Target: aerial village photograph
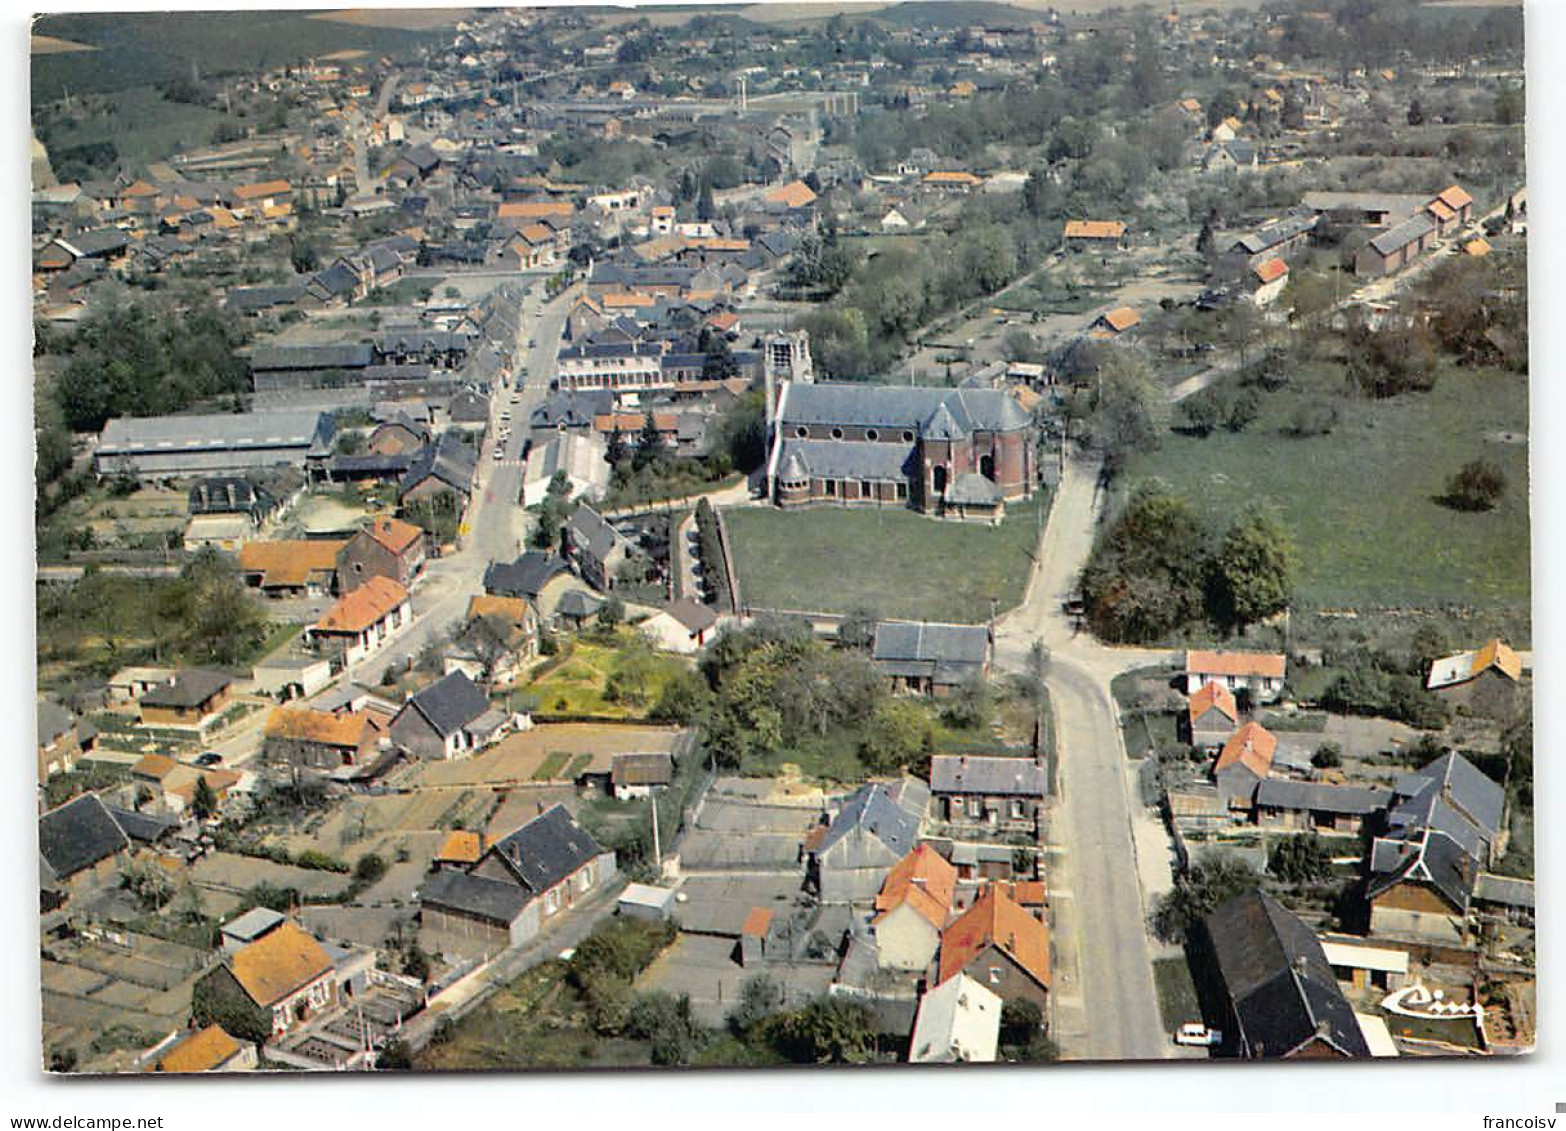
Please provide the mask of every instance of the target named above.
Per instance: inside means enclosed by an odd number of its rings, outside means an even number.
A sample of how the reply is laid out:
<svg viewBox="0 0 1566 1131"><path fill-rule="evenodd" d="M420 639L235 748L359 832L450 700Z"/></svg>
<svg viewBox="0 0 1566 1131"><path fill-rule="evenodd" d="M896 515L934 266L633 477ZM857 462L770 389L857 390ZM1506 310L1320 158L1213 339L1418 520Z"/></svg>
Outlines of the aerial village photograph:
<svg viewBox="0 0 1566 1131"><path fill-rule="evenodd" d="M1519 1057L1537 1042L1524 9L1490 0L892 1L843 4L50 13L31 23L30 205L35 487L37 953L42 1030L28 1071L47 1074L349 1073Z"/></svg>

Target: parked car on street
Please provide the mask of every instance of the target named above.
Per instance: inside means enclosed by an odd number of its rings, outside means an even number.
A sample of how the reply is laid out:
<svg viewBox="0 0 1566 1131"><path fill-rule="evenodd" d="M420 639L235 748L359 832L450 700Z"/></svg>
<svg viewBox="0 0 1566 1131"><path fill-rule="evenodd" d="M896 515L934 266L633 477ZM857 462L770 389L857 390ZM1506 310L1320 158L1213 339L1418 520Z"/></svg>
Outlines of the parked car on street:
<svg viewBox="0 0 1566 1131"><path fill-rule="evenodd" d="M1222 1035L1220 1031L1209 1029L1200 1022L1190 1022L1182 1025L1175 1035L1174 1039L1177 1044L1187 1046L1212 1047L1221 1043Z"/></svg>

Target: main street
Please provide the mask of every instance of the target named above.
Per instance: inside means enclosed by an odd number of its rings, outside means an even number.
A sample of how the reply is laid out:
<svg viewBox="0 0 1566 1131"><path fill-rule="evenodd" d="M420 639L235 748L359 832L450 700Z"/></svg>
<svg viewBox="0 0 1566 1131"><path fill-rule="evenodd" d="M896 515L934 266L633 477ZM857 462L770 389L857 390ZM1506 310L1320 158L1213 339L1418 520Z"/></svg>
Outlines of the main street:
<svg viewBox="0 0 1566 1131"><path fill-rule="evenodd" d="M1100 500L1096 463L1072 459L1061 478L1024 603L997 623L996 666L1025 671L1033 644L1042 643L1049 653L1046 677L1055 722L1059 793L1051 818L1048 863L1050 897L1056 924L1055 1037L1065 1059L1154 1059L1173 1055L1173 1046L1163 1030L1153 980L1138 846L1159 843L1144 826L1151 818L1132 798L1130 765L1124 751L1110 685L1116 673L1166 659L1166 653L1104 647L1079 630L1065 610L1092 546ZM1143 869L1157 869L1161 861L1143 858Z"/></svg>
<svg viewBox="0 0 1566 1131"><path fill-rule="evenodd" d="M525 361L514 373L515 386L492 389L488 437L480 449L474 487L457 550L427 565L424 579L414 594L415 621L382 652L352 669L351 679L373 685L391 664L413 658L432 641L438 641L458 625L472 596L481 591L483 574L491 562L513 560L521 550L529 523L519 503L522 477L522 458L529 416L546 395L555 372L557 346L575 292L569 289L547 303L541 300L542 278L513 274L510 281L526 289L514 356ZM509 415L512 433L503 443L499 437L503 414ZM504 456L497 462L493 451L500 444Z"/></svg>

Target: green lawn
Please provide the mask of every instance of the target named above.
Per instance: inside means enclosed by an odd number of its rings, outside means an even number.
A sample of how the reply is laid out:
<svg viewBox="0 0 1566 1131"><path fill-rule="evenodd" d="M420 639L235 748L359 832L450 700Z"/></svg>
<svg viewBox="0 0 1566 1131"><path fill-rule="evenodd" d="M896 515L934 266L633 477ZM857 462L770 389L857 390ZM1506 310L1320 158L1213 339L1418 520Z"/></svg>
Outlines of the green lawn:
<svg viewBox="0 0 1566 1131"><path fill-rule="evenodd" d="M1260 419L1244 434L1218 432L1204 439L1169 433L1158 451L1136 456L1122 480L1122 492L1141 479L1158 476L1220 527L1250 499L1274 503L1296 538L1301 560L1297 604L1322 608L1428 608L1451 605L1526 609L1529 595L1527 445L1497 439L1503 433L1525 434L1528 427L1528 391L1525 377L1497 372L1448 369L1432 392L1377 401L1337 398L1342 422L1327 436L1299 439L1282 433L1303 394L1291 388L1265 397ZM1467 461L1480 457L1496 462L1507 476L1507 491L1495 511L1476 514L1457 513L1438 502L1448 477ZM1316 378L1327 389L1342 390L1342 379L1324 367Z"/></svg>
<svg viewBox="0 0 1566 1131"><path fill-rule="evenodd" d="M1203 1020L1192 977L1186 959L1182 956L1156 959L1153 963L1155 983L1164 1030L1172 1034L1184 1023Z"/></svg>
<svg viewBox="0 0 1566 1131"><path fill-rule="evenodd" d="M573 643L569 657L545 669L543 675L520 688L518 694L536 705L533 709L544 715L588 715L607 718L641 719L658 699L668 681L690 665L681 657L655 653L635 640L629 630L621 630L616 645L578 640ZM625 692L617 696L609 692L610 679L615 676Z"/></svg>
<svg viewBox="0 0 1566 1131"><path fill-rule="evenodd" d="M791 513L761 506L726 510L725 523L732 545L740 598L749 607L832 613L867 607L883 617L977 624L1020 603L1048 501L1037 499L1008 505L1006 520L998 527L939 521L905 510L810 509Z"/></svg>

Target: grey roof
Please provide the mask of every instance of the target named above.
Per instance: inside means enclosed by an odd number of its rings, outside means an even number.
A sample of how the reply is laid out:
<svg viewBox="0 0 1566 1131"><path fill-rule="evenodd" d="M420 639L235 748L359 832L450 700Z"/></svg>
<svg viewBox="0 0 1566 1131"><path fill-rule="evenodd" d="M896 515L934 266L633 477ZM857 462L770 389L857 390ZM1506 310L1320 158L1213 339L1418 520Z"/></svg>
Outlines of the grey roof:
<svg viewBox="0 0 1566 1131"><path fill-rule="evenodd" d="M589 833L576 822L562 805L557 804L543 814L496 843L485 855L495 855L505 862L526 887L539 894L545 892L604 852Z"/></svg>
<svg viewBox="0 0 1566 1131"><path fill-rule="evenodd" d="M179 828L179 822L175 819L109 806L105 806L108 812L130 840L146 844L152 844L164 838Z"/></svg>
<svg viewBox="0 0 1566 1131"><path fill-rule="evenodd" d="M1343 996L1317 937L1306 925L1263 892L1253 891L1234 898L1214 911L1203 921L1227 995L1241 1030L1234 1036L1240 1048L1253 1057L1286 1055L1319 1034L1344 1054L1363 1057L1371 1055L1351 1007Z"/></svg>
<svg viewBox="0 0 1566 1131"><path fill-rule="evenodd" d="M471 490L477 463L476 449L447 432L435 443L426 445L416 457L401 482L400 492L406 493L428 478L433 478L464 495Z"/></svg>
<svg viewBox="0 0 1566 1131"><path fill-rule="evenodd" d="M556 605L556 613L565 618L575 620L582 620L598 612L606 603L604 599L595 594L582 589L572 589L562 594Z"/></svg>
<svg viewBox="0 0 1566 1131"><path fill-rule="evenodd" d="M254 312L277 306L295 303L303 293L303 284L287 284L283 285L267 285L231 288L224 299L225 308L242 312Z"/></svg>
<svg viewBox="0 0 1566 1131"><path fill-rule="evenodd" d="M927 439L947 441L954 441L963 438L966 434L965 430L958 424L943 401L935 409L921 427L921 435Z"/></svg>
<svg viewBox="0 0 1566 1131"><path fill-rule="evenodd" d="M1302 195L1302 206L1316 212L1383 212L1393 215L1408 215L1423 207L1430 197L1420 194L1403 194L1364 192L1310 191Z"/></svg>
<svg viewBox="0 0 1566 1131"><path fill-rule="evenodd" d="M1286 779L1266 779L1259 783L1255 799L1257 806L1293 810L1363 816L1386 808L1393 796L1390 789L1298 781Z"/></svg>
<svg viewBox="0 0 1566 1131"><path fill-rule="evenodd" d="M967 472L957 476L945 492L945 502L955 505L982 506L993 506L1000 502L1002 497L998 487L990 480L979 473Z"/></svg>
<svg viewBox="0 0 1566 1131"><path fill-rule="evenodd" d="M811 476L827 479L851 479L898 482L906 482L911 472L914 450L912 444L859 441L842 441L789 439L784 442L783 461L786 466L791 460L796 466L782 477L786 479Z"/></svg>
<svg viewBox="0 0 1566 1131"><path fill-rule="evenodd" d="M421 907L449 910L494 923L510 926L533 898L534 892L517 884L456 871L440 871L427 879L418 893Z"/></svg>
<svg viewBox="0 0 1566 1131"><path fill-rule="evenodd" d="M1256 255L1276 247L1314 228L1319 220L1315 213L1307 212L1283 218L1263 226L1241 238L1236 245L1252 255Z"/></svg>
<svg viewBox="0 0 1566 1131"><path fill-rule="evenodd" d="M1011 431L1027 427L1031 423L1027 415L1006 391L991 389L962 389L846 383L791 383L779 423L783 425L812 424L881 427L918 432L934 415L938 407L944 405L954 424L963 431Z"/></svg>
<svg viewBox="0 0 1566 1131"><path fill-rule="evenodd" d="M616 754L612 760L611 779L616 785L663 785L673 781L673 756L666 752Z"/></svg>
<svg viewBox="0 0 1566 1131"><path fill-rule="evenodd" d="M248 513L258 515L270 509L276 502L270 492L247 476L214 476L204 478L191 485L187 505L190 514Z"/></svg>
<svg viewBox="0 0 1566 1131"><path fill-rule="evenodd" d="M38 817L39 850L43 861L56 879L65 879L130 846L128 838L96 794L88 793Z"/></svg>
<svg viewBox="0 0 1566 1131"><path fill-rule="evenodd" d="M199 706L232 684L232 678L222 672L200 669L189 669L176 672L171 681L149 688L139 701L145 706L187 708Z"/></svg>
<svg viewBox="0 0 1566 1131"><path fill-rule="evenodd" d="M527 553L509 563L493 562L486 570L483 582L485 591L490 594L535 599L547 582L559 574L570 572L567 563L557 555L535 551Z"/></svg>
<svg viewBox="0 0 1566 1131"><path fill-rule="evenodd" d="M1438 811L1441 802L1446 802L1490 840L1501 828L1506 798L1502 787L1483 774L1460 754L1448 751L1417 771L1400 777L1394 788L1401 799L1391 815L1395 823L1406 824Z"/></svg>
<svg viewBox="0 0 1566 1131"><path fill-rule="evenodd" d="M1371 874L1366 893L1373 899L1401 882L1429 883L1460 911L1466 911L1478 872L1477 863L1461 843L1438 829L1424 828L1402 837L1377 838L1372 844Z"/></svg>
<svg viewBox="0 0 1566 1131"><path fill-rule="evenodd" d="M454 423L482 423L488 421L490 401L488 397L472 388L465 388L453 395L447 406L448 415Z"/></svg>
<svg viewBox="0 0 1566 1131"><path fill-rule="evenodd" d="M585 553L602 562L617 545L628 544L626 538L618 533L598 512L586 503L581 503L573 512L567 523L567 535L573 548Z"/></svg>
<svg viewBox="0 0 1566 1131"><path fill-rule="evenodd" d="M404 709L415 710L428 721L432 728L443 738L464 728L489 710L490 704L484 693L461 669L449 673L412 696Z"/></svg>
<svg viewBox="0 0 1566 1131"><path fill-rule="evenodd" d="M952 754L934 756L931 766L931 789L938 794L970 794L1043 798L1048 792L1047 772L1040 762L1031 758L999 756L977 756Z"/></svg>
<svg viewBox="0 0 1566 1131"><path fill-rule="evenodd" d="M1500 876L1489 873L1480 873L1474 887L1475 900L1517 907L1533 908L1535 904L1534 880Z"/></svg>
<svg viewBox="0 0 1566 1131"><path fill-rule="evenodd" d="M352 293L358 288L360 281L358 274L344 262L340 260L330 266L311 275L308 281L308 286L332 296Z"/></svg>
<svg viewBox="0 0 1566 1131"><path fill-rule="evenodd" d="M371 346L363 343L345 343L340 344L279 346L257 346L251 352L250 365L253 372L280 370L312 370L363 368L372 363Z"/></svg>
<svg viewBox="0 0 1566 1131"><path fill-rule="evenodd" d="M562 426L569 428L591 428L595 415L606 414L613 410L614 394L612 390L603 389L574 392L558 392L551 394L530 413L530 426L535 429L553 429Z"/></svg>
<svg viewBox="0 0 1566 1131"><path fill-rule="evenodd" d="M105 227L60 238L57 242L80 256L99 256L126 248L129 242L129 237L125 231L116 227Z"/></svg>
<svg viewBox="0 0 1566 1131"><path fill-rule="evenodd" d="M716 624L719 615L712 608L689 597L682 597L667 605L664 611L692 633L702 632Z"/></svg>
<svg viewBox="0 0 1566 1131"><path fill-rule="evenodd" d="M940 663L977 666L986 663L989 652L989 633L985 626L960 625L918 622L891 622L880 622L876 627L871 657L877 661L936 661Z"/></svg>
<svg viewBox="0 0 1566 1131"><path fill-rule="evenodd" d="M400 478L406 475L417 457L408 453L388 454L366 453L352 456L343 455L335 456L328 465L328 474L333 477L377 476L387 478Z"/></svg>
<svg viewBox="0 0 1566 1131"><path fill-rule="evenodd" d="M824 853L854 830L862 829L883 843L899 859L913 848L917 839L919 822L917 816L896 802L883 783L871 783L862 787L849 798L830 825L818 849L818 853Z"/></svg>
<svg viewBox="0 0 1566 1131"><path fill-rule="evenodd" d="M564 348L559 351L558 356L560 360L591 359L599 359L660 356L663 352L662 343L633 342L588 342Z"/></svg>
<svg viewBox="0 0 1566 1131"><path fill-rule="evenodd" d="M76 725L77 719L74 713L64 705L53 699L44 698L37 700L36 709L39 746L49 745L67 733Z"/></svg>
<svg viewBox="0 0 1566 1131"><path fill-rule="evenodd" d="M235 414L189 415L136 418L126 417L109 420L101 433L97 450L98 456L216 449L227 450L259 448L323 446L331 431L330 417L313 409Z"/></svg>
<svg viewBox="0 0 1566 1131"><path fill-rule="evenodd" d="M1370 240L1368 245L1380 255L1389 255L1436 230L1437 224L1427 212L1421 211Z"/></svg>
<svg viewBox="0 0 1566 1131"><path fill-rule="evenodd" d="M419 353L432 350L438 352L466 351L472 346L472 335L462 330L442 330L419 328L385 330L374 337L374 347L380 354L396 354Z"/></svg>
<svg viewBox="0 0 1566 1131"><path fill-rule="evenodd" d="M221 927L222 933L246 942L253 941L284 922L285 918L281 913L266 907L254 907Z"/></svg>

